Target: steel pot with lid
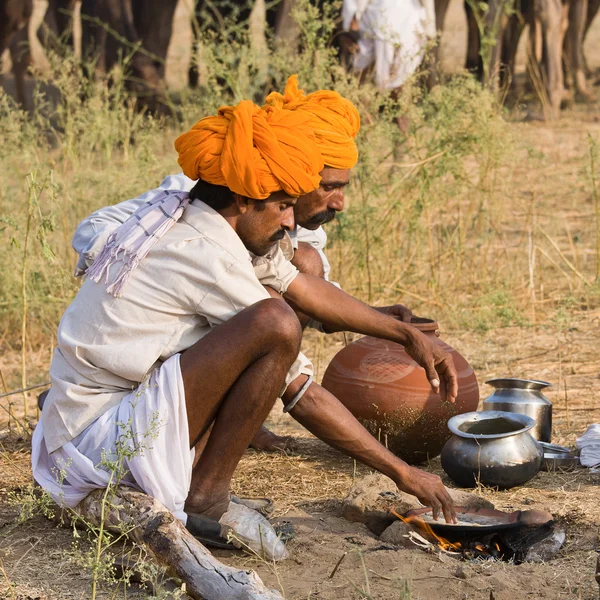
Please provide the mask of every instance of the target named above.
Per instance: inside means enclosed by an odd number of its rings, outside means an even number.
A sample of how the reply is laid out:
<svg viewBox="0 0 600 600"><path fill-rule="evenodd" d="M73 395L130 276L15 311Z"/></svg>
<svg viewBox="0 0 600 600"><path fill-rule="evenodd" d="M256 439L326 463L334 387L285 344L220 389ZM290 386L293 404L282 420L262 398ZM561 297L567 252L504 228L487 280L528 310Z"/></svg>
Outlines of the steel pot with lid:
<svg viewBox="0 0 600 600"><path fill-rule="evenodd" d="M535 425L531 431L531 435L538 441L551 442L552 418L552 403L543 395L542 390L551 386L550 382L512 378L498 378L485 382L496 389L483 402L483 410L505 411L527 415L535 420Z"/></svg>
<svg viewBox="0 0 600 600"><path fill-rule="evenodd" d="M535 424L533 419L525 415L500 411L481 411L454 416L448 422L448 426L453 435L443 448L441 455L442 468L459 485L465 487L473 487L480 483L487 486L505 489L524 484L538 473L542 462L543 452L540 445L530 433Z"/></svg>

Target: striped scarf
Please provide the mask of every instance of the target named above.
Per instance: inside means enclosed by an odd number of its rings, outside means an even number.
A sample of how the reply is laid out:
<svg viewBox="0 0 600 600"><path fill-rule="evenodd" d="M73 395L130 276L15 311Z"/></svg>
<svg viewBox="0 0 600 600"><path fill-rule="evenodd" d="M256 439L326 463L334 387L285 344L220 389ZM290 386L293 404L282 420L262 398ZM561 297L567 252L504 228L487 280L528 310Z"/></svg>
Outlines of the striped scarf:
<svg viewBox="0 0 600 600"><path fill-rule="evenodd" d="M109 272L111 265L121 261L120 269L111 284L107 286L107 292L119 298L132 272L139 264L158 240L166 234L169 230L179 219L190 202L189 194L185 192L167 190L140 208L110 235L104 247L86 273L93 281L98 282L105 276L105 283L109 283Z"/></svg>

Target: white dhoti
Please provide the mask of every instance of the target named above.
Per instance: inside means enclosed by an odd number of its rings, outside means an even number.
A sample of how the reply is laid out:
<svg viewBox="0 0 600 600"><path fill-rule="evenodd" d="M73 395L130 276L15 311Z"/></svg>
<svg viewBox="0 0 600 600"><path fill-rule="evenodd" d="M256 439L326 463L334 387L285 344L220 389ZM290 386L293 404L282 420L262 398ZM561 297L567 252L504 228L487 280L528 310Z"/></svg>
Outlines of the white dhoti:
<svg viewBox="0 0 600 600"><path fill-rule="evenodd" d="M344 0L343 11L344 29L348 29L353 18L357 19L361 37L358 43L358 53L354 55L353 68L359 72L374 65L375 82L380 89L394 89L400 87L415 72L422 62L426 45L435 35L435 17L430 0Z"/></svg>
<svg viewBox="0 0 600 600"><path fill-rule="evenodd" d="M93 490L116 483L110 468L105 463L122 459L125 474L120 483L134 487L157 499L185 524L184 504L190 488L194 451L189 445L189 434L183 382L180 367L180 354L175 354L152 372L149 378L134 391L124 397L119 404L108 410L73 440L50 454L47 453L41 421L34 431L32 442L32 463L34 480L50 493L58 504L74 507Z"/></svg>

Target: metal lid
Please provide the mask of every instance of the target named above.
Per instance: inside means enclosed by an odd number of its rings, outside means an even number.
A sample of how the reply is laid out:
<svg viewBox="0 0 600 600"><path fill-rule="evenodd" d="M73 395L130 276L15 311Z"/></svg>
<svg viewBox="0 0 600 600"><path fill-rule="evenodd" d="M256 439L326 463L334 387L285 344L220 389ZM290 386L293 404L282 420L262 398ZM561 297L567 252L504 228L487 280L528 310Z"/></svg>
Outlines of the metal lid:
<svg viewBox="0 0 600 600"><path fill-rule="evenodd" d="M484 382L496 389L506 388L513 389L519 389L540 391L541 390L551 386L552 384L548 382L539 380L532 380L513 378L498 378Z"/></svg>

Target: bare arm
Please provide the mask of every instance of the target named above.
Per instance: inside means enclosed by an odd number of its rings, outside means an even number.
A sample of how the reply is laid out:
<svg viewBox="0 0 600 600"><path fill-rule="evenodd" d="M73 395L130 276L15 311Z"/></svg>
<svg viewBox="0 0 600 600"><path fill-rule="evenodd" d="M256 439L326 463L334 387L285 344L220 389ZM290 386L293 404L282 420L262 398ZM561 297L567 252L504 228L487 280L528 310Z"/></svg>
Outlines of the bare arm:
<svg viewBox="0 0 600 600"><path fill-rule="evenodd" d="M351 457L391 478L401 490L417 497L424 505L432 507L434 519L438 517L441 509L447 522L451 522L456 518L452 501L446 489L438 476L426 472L410 466L390 452L373 437L341 403L338 399L314 382L298 403L291 409L290 414L300 423L321 440ZM284 403L289 403L297 389L305 382L306 378L302 375L290 385L283 398Z"/></svg>
<svg viewBox="0 0 600 600"><path fill-rule="evenodd" d="M451 402L455 401L458 391L458 380L451 356L431 340L411 326L388 315L373 309L320 278L300 273L289 286L284 296L293 306L312 318L322 323L329 330L342 330L351 331L399 343L404 346L407 352L415 362L425 369L427 377L433 389L438 393L441 387L443 398Z"/></svg>

